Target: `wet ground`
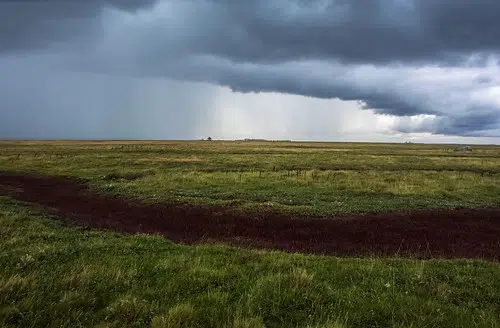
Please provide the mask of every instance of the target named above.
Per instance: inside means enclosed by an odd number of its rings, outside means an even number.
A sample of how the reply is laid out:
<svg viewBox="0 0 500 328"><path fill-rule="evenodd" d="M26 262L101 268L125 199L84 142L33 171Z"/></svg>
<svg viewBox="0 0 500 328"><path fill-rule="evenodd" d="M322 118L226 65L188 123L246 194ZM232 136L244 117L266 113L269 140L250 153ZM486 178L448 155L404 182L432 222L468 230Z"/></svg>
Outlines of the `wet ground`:
<svg viewBox="0 0 500 328"><path fill-rule="evenodd" d="M186 243L219 242L232 245L297 252L344 256L409 256L421 258L479 258L493 260L500 260L500 208L474 209L453 209L359 215L325 218L292 217L276 213L254 214L239 214L227 208L199 207L170 204L147 205L137 201L118 199L108 195L92 193L85 185L70 179L0 173L0 193L8 194L13 198L42 206L45 210L56 214L70 224L96 229L112 230L127 233L143 233L160 234L175 242Z"/></svg>

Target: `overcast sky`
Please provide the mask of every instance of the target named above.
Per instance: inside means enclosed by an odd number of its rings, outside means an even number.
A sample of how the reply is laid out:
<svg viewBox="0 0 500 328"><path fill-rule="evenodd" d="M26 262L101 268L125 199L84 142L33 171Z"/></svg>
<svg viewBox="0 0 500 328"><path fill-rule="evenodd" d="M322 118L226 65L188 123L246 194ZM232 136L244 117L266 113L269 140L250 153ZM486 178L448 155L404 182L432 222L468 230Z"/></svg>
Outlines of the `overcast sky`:
<svg viewBox="0 0 500 328"><path fill-rule="evenodd" d="M479 143L500 143L500 1L496 0L94 0L58 0L28 1L0 0L0 138L83 139L195 139L209 136L222 139L249 138L349 141L400 141Z"/></svg>

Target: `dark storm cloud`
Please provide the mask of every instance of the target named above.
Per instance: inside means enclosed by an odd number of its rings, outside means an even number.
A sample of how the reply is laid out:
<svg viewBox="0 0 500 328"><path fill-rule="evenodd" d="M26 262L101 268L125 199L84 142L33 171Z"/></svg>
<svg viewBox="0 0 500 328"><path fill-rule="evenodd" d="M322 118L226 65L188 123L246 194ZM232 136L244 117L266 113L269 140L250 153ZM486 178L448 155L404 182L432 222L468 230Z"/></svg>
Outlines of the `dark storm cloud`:
<svg viewBox="0 0 500 328"><path fill-rule="evenodd" d="M153 5L154 0L87 0L83 1L73 0L41 0L37 1L17 0L0 0L0 52L8 52L26 50L43 49L57 42L65 42L85 39L93 30L96 24L92 24L104 7L112 7L127 11L132 11Z"/></svg>
<svg viewBox="0 0 500 328"><path fill-rule="evenodd" d="M246 93L251 92L255 93L262 92L276 92L288 94L294 94L323 99L340 98L347 101L361 100L360 107L367 109L372 109L384 114L399 115L434 114L438 113L432 108L421 104L416 104L406 97L393 92L388 96L388 86L380 86L368 84L357 83L352 71L341 65L330 65L319 62L303 64L298 63L279 66L275 65L255 66L248 67L235 65L229 62L222 62L199 59L193 62L185 63L168 70L166 74L174 76L179 79L194 80L198 79L230 87L233 91ZM370 72L366 72L361 79L366 81L374 78L369 76ZM384 77L378 77L376 73L372 73L376 79ZM311 72L319 72L319 74L311 74Z"/></svg>
<svg viewBox="0 0 500 328"><path fill-rule="evenodd" d="M500 29L500 0L455 0L451 1L429 0L320 0L313 1L295 0L266 0L244 1L220 0L196 0L186 1L172 0L172 9L182 15L188 10L187 28L178 30L190 32L183 44L191 53L216 55L233 60L253 62L276 62L305 59L333 59L353 62L370 62L444 60L480 52L497 52L500 48L498 33ZM16 1L0 1L0 13L2 49L36 46L55 40L69 38L75 34L85 34L85 25L82 19L96 17L103 7L114 7L129 11L151 6L155 0L101 0L79 1L74 0Z"/></svg>
<svg viewBox="0 0 500 328"><path fill-rule="evenodd" d="M500 137L500 113L496 112L491 112L487 113L472 113L466 116L453 117L448 120L441 119L435 131L435 133L450 135L480 136L484 134L489 136Z"/></svg>
<svg viewBox="0 0 500 328"><path fill-rule="evenodd" d="M201 10L197 21L213 19L207 30L202 32L193 50L239 61L264 62L309 59L335 59L351 62L382 62L397 61L448 60L479 52L497 52L500 48L498 33L500 29L500 0L458 0L450 1L428 0L346 0L322 1L276 0L246 1L213 0L206 12L211 14L205 16ZM195 1L198 6L205 1ZM210 34L211 29L217 33ZM198 23L202 26L207 23Z"/></svg>
<svg viewBox="0 0 500 328"><path fill-rule="evenodd" d="M498 111L494 111L490 109L478 109L477 112L474 112L463 115L447 116L437 118L429 117L418 124L415 125L410 122L404 120L396 124L393 128L397 131L405 133L412 133L430 132L434 134L472 136L477 136L486 135L492 137L500 137L500 115Z"/></svg>
<svg viewBox="0 0 500 328"><path fill-rule="evenodd" d="M498 34L500 30L500 1L492 0L457 0L451 1L429 0L382 0L292 1L286 0L238 2L219 0L214 2L220 7L220 11L228 13L224 21L227 31L224 40L217 40L217 35L213 38L215 42L207 50L212 54L243 61L272 61L297 60L306 58L325 59L334 58L349 62L368 62L457 60L468 54L479 52L494 52L500 49Z"/></svg>
<svg viewBox="0 0 500 328"><path fill-rule="evenodd" d="M493 129L498 126L500 119L499 113L490 112L484 113L478 112L480 113L472 113L466 116L458 117L451 119L450 122L447 122L438 126L437 133L448 134L459 134L466 130L473 131L477 131Z"/></svg>
<svg viewBox="0 0 500 328"><path fill-rule="evenodd" d="M80 1L47 0L42 2L0 2L0 52L8 53L38 49L64 49L66 57L62 62L74 69L130 76L162 76L179 80L212 83L229 87L236 92L280 92L319 98L335 98L360 101L361 107L380 113L403 117L431 113L435 117L419 125L412 124L396 127L401 131L464 135L495 129L499 126L500 104L491 96L500 82L494 73L498 73L498 61L490 71L486 66L497 60L500 49L500 0L258 0L250 1L218 0L164 0L138 1L102 0ZM478 69L477 73L458 74L453 79L443 80L440 75L456 75L447 69ZM419 72L421 67L441 67L439 71ZM489 101L482 101L472 93L488 94ZM151 9L136 15L137 9Z"/></svg>

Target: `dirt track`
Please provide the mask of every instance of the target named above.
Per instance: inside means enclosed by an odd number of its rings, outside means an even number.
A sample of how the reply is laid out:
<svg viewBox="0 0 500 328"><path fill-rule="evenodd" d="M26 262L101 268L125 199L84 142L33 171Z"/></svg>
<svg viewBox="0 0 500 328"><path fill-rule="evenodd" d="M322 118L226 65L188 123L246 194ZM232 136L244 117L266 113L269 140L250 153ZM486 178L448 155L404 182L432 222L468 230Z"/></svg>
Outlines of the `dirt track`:
<svg viewBox="0 0 500 328"><path fill-rule="evenodd" d="M216 241L234 245L276 249L288 251L345 256L387 255L412 256L423 258L435 257L450 258L481 258L500 261L500 209L480 209L440 210L353 216L323 219L293 218L277 214L243 215L234 214L229 209L205 208L164 204L149 205L118 199L104 195L91 194L85 186L74 181L66 179L5 174L0 173L0 182L13 198L41 205L53 211L73 224L98 229L109 229L129 233L139 232L160 234L176 242L191 243Z"/></svg>

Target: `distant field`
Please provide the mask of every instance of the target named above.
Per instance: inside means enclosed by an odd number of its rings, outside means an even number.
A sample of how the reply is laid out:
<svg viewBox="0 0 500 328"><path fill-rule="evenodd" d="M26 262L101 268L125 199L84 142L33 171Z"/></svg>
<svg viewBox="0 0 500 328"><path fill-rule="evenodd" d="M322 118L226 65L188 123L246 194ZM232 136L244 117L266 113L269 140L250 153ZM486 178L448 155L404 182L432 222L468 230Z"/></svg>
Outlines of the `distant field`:
<svg viewBox="0 0 500 328"><path fill-rule="evenodd" d="M413 209L496 206L500 205L500 146L473 146L471 151L456 151L454 145L339 143L251 142L210 141L134 142L118 141L104 142L30 142L0 142L0 167L5 171L28 172L83 178L92 186L108 193L150 202L171 202L230 206L240 211L274 211L313 216L329 216L334 214L398 211Z"/></svg>
<svg viewBox="0 0 500 328"><path fill-rule="evenodd" d="M200 141L144 142L73 142L69 141L27 142L0 142L0 327L176 327L253 328L298 327L315 328L416 327L500 327L500 146L473 146L473 151L456 151L454 145Z"/></svg>

